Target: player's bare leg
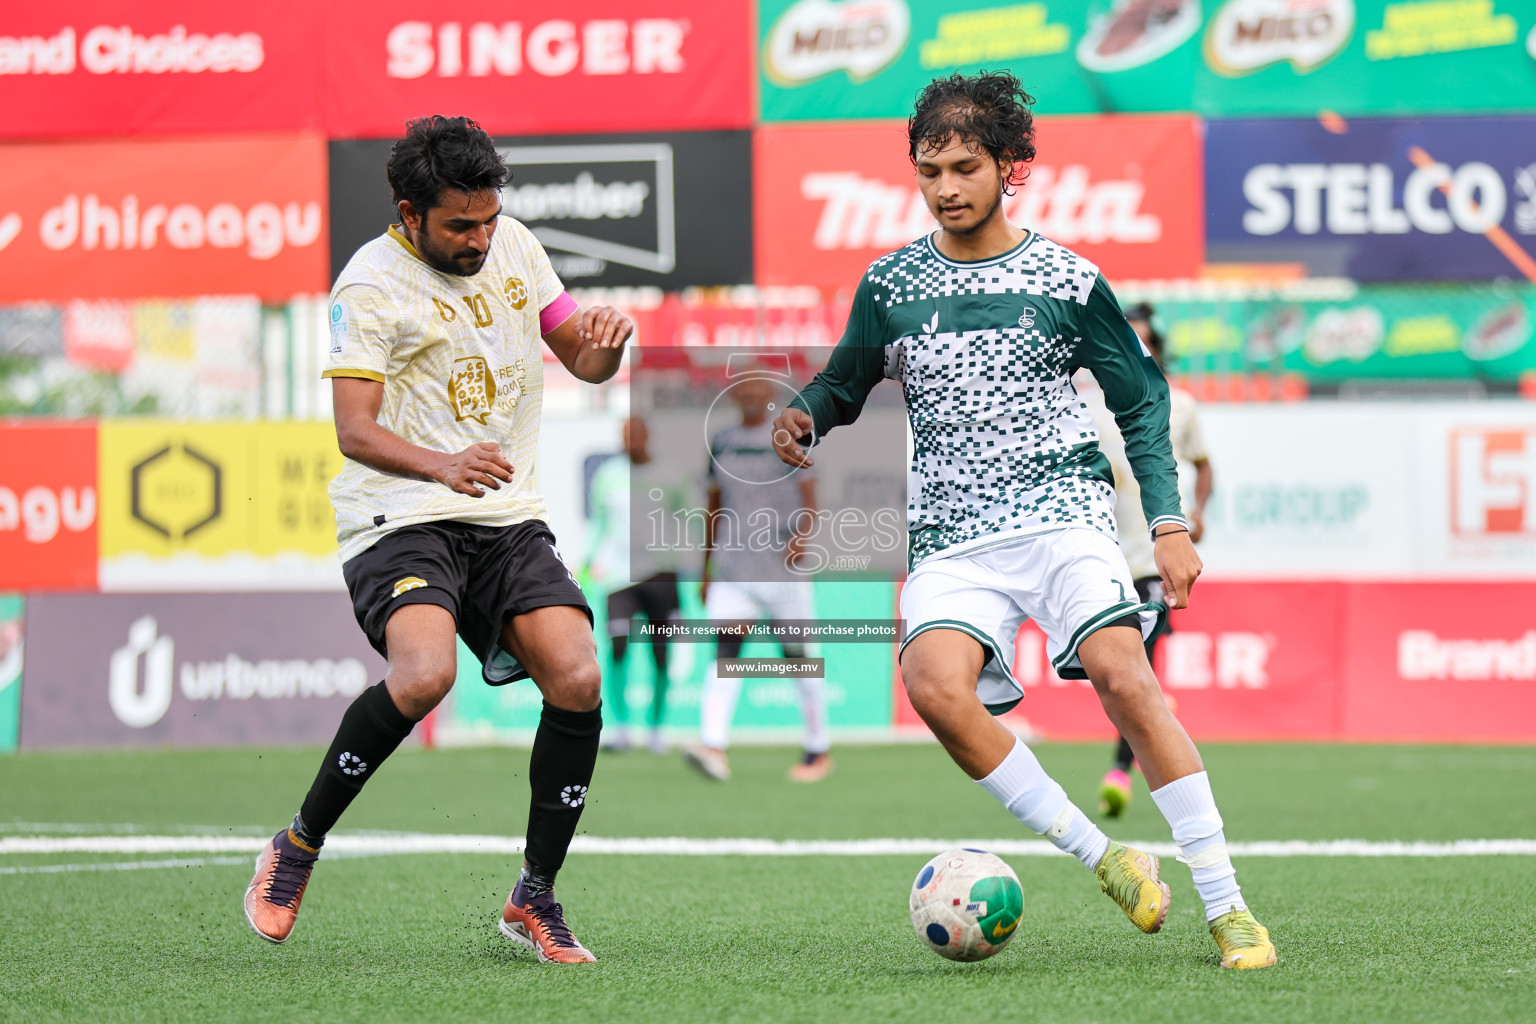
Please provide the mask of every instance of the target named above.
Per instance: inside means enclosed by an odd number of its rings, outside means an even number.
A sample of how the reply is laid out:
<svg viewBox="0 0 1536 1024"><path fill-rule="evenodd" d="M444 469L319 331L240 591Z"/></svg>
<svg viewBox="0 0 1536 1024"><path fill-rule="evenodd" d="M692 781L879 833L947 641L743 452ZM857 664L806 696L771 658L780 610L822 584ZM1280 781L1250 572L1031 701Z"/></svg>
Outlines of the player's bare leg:
<svg viewBox="0 0 1536 1024"><path fill-rule="evenodd" d="M594 638L586 614L572 606L549 606L514 616L502 636L502 645L527 669L543 695L544 706L530 759L529 775L532 794L523 867L520 879L505 904L499 928L503 935L535 950L542 962L587 963L596 959L572 934L552 893L556 874L561 868L582 812L596 761L601 728L600 677Z"/></svg>
<svg viewBox="0 0 1536 1024"><path fill-rule="evenodd" d="M281 943L291 934L307 884L327 833L385 759L400 745L415 724L442 700L454 683L457 660L454 617L446 609L434 604L409 604L396 609L384 627L390 658L386 681L365 691L348 708L310 790L292 826L279 832L258 855L255 874L243 900L247 922L263 939Z"/></svg>
<svg viewBox="0 0 1536 1024"><path fill-rule="evenodd" d="M1205 905L1207 921L1220 948L1222 967L1252 968L1273 965L1277 955L1265 929L1247 912L1226 847L1222 822L1197 748L1168 708L1149 662L1138 629L1109 625L1084 638L1077 651L1109 718L1129 743L1152 790L1152 798L1169 822L1182 859L1189 863L1197 890Z"/></svg>
<svg viewBox="0 0 1536 1024"><path fill-rule="evenodd" d="M976 694L977 680L984 665L985 651L971 635L954 629L929 629L906 645L901 658L902 677L912 704L959 766L1010 810L1017 819L1093 870L1102 887L1142 931L1155 932L1162 926L1169 906L1169 888L1158 879L1158 858L1112 842L1068 798L1058 783L1051 779L1030 750L988 713Z"/></svg>

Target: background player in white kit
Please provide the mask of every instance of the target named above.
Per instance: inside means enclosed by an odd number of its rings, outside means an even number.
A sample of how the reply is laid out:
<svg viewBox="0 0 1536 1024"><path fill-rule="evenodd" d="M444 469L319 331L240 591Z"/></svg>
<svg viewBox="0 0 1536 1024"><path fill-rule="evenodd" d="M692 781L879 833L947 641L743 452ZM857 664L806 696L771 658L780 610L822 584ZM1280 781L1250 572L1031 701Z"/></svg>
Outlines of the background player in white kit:
<svg viewBox="0 0 1536 1024"><path fill-rule="evenodd" d="M873 262L855 292L847 328L826 368L775 421L774 445L790 466L810 465L805 449L835 427L855 421L872 387L888 376L902 385L915 445L908 516L910 572L900 600L908 630L899 665L911 703L959 766L1024 824L1079 859L1139 929L1155 933L1165 920L1171 895L1154 856L1113 842L1072 803L1030 750L992 717L1016 705L1024 693L1011 671L1017 632L1027 616L1038 620L1057 674L1091 680L1111 721L1130 742L1193 877L1223 967L1261 968L1276 962L1275 946L1245 905L1226 846L1222 821L1198 751L1166 706L1142 645L1167 615L1163 603L1139 601L1115 538L1113 479L1085 405L1070 383L1076 369L1090 368L1103 389L1138 477L1166 600L1182 608L1201 568L1180 505L1170 444L1167 383L1128 324L1098 268L1072 251L1008 222L1001 211L1004 192L1023 183L1035 151L1031 99L1010 73L936 79L922 92L908 126L909 151L923 196L941 229Z"/></svg>
<svg viewBox="0 0 1536 1024"><path fill-rule="evenodd" d="M1102 399L1102 392L1097 390L1086 396L1100 436L1100 448L1111 463L1115 481L1117 536L1141 600L1152 601L1160 594L1161 583L1141 504L1140 487L1125 453L1124 439ZM1200 424L1197 399L1185 389L1169 385L1170 439L1175 462L1181 471L1180 491L1184 506L1189 512L1190 541L1197 544L1203 535L1205 512L1214 484L1214 474ZM1111 769L1100 779L1100 811L1108 817L1119 817L1132 798L1134 753L1123 735L1116 740ZM1139 303L1126 310L1126 319L1162 368L1165 341L1153 323L1154 310L1149 303ZM1156 633L1145 641L1148 662L1155 665L1155 649L1164 633ZM1192 478L1187 494L1182 471L1187 469ZM1171 709L1177 710L1171 695L1166 696Z"/></svg>
<svg viewBox="0 0 1536 1024"><path fill-rule="evenodd" d="M777 388L767 376L749 376L729 386L728 393L741 411L741 422L711 436L708 478L709 508L702 589L707 618L719 625L739 629L765 619L772 622L812 620L814 613L812 582L795 570L805 531L815 520L815 473L805 469L787 470L773 449L768 412ZM704 774L721 782L731 777L727 753L730 731L743 680L720 675L718 659L739 657L743 644L742 636L727 629L717 633L717 657L710 662L701 699L701 744L684 749L685 760ZM796 678L805 732L802 758L788 770L792 781L813 782L825 778L832 766L823 679ZM779 643L786 658L815 657L815 644ZM754 523L766 520L773 525L768 543L753 543L762 535Z"/></svg>

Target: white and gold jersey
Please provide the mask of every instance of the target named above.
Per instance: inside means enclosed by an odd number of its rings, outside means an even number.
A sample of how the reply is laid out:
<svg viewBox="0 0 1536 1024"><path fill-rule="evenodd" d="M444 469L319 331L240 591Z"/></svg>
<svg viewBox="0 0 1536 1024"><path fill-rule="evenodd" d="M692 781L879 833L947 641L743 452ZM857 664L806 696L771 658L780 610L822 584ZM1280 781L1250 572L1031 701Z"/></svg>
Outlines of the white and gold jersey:
<svg viewBox="0 0 1536 1024"><path fill-rule="evenodd" d="M382 473L349 459L328 489L336 513L341 559L348 560L376 543L386 532L412 524L446 519L499 527L545 516L545 502L535 488L535 461L542 403L543 369L540 312L562 296L562 287L542 246L522 223L500 216L485 263L476 275L464 277L437 271L424 262L396 226L358 249L332 289L330 307L330 354L323 377L360 377L383 382L384 392L378 423L411 444L450 454L480 442L496 442L513 466L513 481L478 498L460 494L439 483Z"/></svg>

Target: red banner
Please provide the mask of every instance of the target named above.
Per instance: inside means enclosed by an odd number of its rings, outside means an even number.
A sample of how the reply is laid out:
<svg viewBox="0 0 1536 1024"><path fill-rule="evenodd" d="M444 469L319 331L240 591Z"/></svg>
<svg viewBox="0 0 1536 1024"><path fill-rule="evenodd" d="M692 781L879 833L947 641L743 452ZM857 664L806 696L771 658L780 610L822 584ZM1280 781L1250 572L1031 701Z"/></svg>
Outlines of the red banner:
<svg viewBox="0 0 1536 1024"><path fill-rule="evenodd" d="M1174 614L1174 631L1160 642L1155 670L1181 721L1196 740L1312 740L1536 743L1536 583L1207 583L1198 585L1192 608ZM1044 656L1044 637L1031 622L1019 634L1014 670L1027 696L1003 721L1024 724L1052 740L1105 740L1114 734L1092 687L1085 681L1063 681L1054 674ZM897 680L896 725L921 726Z"/></svg>
<svg viewBox="0 0 1536 1024"><path fill-rule="evenodd" d="M555 0L489 0L465 12L415 0L337 0L327 6L327 121L332 138L395 137L410 118L433 113L472 116L493 134L504 135L750 127L751 121L752 29L750 4L716 4L706 0L586 0L577 12Z"/></svg>
<svg viewBox="0 0 1536 1024"><path fill-rule="evenodd" d="M0 591L51 589L95 589L97 582L98 537L97 492L97 431L94 423L74 424L13 421L0 422L0 490Z"/></svg>
<svg viewBox="0 0 1536 1024"><path fill-rule="evenodd" d="M1344 586L1349 635L1341 668L1345 679L1342 731L1348 740L1536 742L1536 583L1520 583L1366 584Z"/></svg>
<svg viewBox="0 0 1536 1024"><path fill-rule="evenodd" d="M277 298L327 290L328 281L325 143L317 136L292 134L188 141L29 144L0 146L0 194L7 197L0 209L0 302L241 294Z"/></svg>
<svg viewBox="0 0 1536 1024"><path fill-rule="evenodd" d="M1093 260L1113 280L1196 276L1203 261L1200 160L1196 121L1189 117L1042 119L1037 122L1038 157L1025 184L1004 205L1011 222L1037 231ZM871 261L936 228L919 191L908 155L904 123L897 122L764 127L756 133L755 162L757 272L760 285L803 285L852 290Z"/></svg>
<svg viewBox="0 0 1536 1024"><path fill-rule="evenodd" d="M320 128L323 49L309 6L294 0L254 0L228 8L194 0L156 0L126 5L115 0L71 0L66 4L8 4L0 39L0 136L15 138L212 131Z"/></svg>

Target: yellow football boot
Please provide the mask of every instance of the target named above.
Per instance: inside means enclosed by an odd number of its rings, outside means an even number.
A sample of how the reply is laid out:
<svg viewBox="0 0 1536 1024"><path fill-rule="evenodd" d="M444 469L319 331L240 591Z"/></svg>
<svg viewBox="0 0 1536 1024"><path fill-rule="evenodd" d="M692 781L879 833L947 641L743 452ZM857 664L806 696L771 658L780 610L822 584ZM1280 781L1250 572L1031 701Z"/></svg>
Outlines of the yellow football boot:
<svg viewBox="0 0 1536 1024"><path fill-rule="evenodd" d="M1157 857L1112 841L1094 871L1103 891L1117 903L1137 928L1146 933L1155 933L1161 928L1168 913L1171 894L1169 886L1159 880L1159 861Z"/></svg>
<svg viewBox="0 0 1536 1024"><path fill-rule="evenodd" d="M1277 963L1277 953L1266 928L1258 923L1249 910L1234 907L1231 911L1209 922L1210 931L1220 950L1221 956L1220 967L1234 969L1257 969L1271 966Z"/></svg>

